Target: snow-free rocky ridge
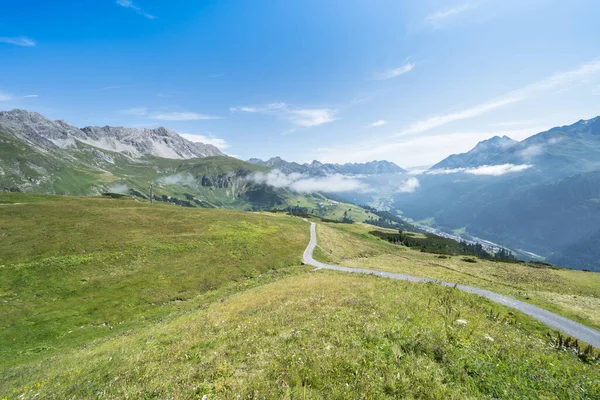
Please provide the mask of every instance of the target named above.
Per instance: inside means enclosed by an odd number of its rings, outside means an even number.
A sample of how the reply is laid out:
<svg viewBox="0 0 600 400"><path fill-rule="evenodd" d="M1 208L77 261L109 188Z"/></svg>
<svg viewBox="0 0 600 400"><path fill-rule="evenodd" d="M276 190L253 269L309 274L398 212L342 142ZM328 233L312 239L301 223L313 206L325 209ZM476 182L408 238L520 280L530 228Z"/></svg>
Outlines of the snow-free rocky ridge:
<svg viewBox="0 0 600 400"><path fill-rule="evenodd" d="M0 111L0 129L27 143L41 151L58 151L75 146L76 141L84 143L101 149L124 154L132 158L139 158L143 156L152 156L170 159L183 159L200 158L225 155L214 145L192 142L182 137L175 132L163 127L154 129L114 127L108 126L101 127L89 126L81 129L61 120L53 121L36 112L31 112L16 109L11 111Z"/></svg>

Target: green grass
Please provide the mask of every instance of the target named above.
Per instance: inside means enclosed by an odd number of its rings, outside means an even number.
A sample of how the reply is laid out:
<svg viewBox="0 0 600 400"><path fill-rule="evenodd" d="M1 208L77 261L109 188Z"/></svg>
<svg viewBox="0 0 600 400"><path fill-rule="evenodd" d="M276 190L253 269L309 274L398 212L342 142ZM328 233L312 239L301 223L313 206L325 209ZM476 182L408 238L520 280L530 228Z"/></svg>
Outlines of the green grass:
<svg viewBox="0 0 600 400"><path fill-rule="evenodd" d="M417 224L422 225L424 225L429 227L433 227L435 224L435 220L434 216L429 218L414 222Z"/></svg>
<svg viewBox="0 0 600 400"><path fill-rule="evenodd" d="M433 284L420 284L319 270L300 264L300 257L308 241L308 223L281 213L256 213L188 208L123 199L0 194L0 269L0 399L62 398L221 398L449 398L596 398L600 396L599 364L582 362L573 352L552 348L546 327L528 317L474 295ZM378 239L368 233L374 226L318 223L317 258L352 264L407 257L412 263L426 256ZM587 282L587 291L597 290L594 280ZM425 260L415 266L428 274ZM536 270L567 275L573 271ZM543 287L561 293L546 280ZM512 285L508 273L500 279ZM482 267L480 261L467 267ZM574 286L583 291L582 281Z"/></svg>
<svg viewBox="0 0 600 400"><path fill-rule="evenodd" d="M556 269L478 259L473 263L463 261L461 256L446 256L442 258L434 254L426 253L391 244L368 233L373 227L362 224L345 225L320 223L317 228L318 242L327 251L320 255L320 261L338 263L351 267L375 269L470 285L495 291L535 304L581 322L596 329L600 329L600 274L566 269Z"/></svg>
<svg viewBox="0 0 600 400"><path fill-rule="evenodd" d="M102 198L34 197L16 194L0 194L0 202L25 202L40 198L54 200L28 204L1 206L0 221L0 325L0 365L9 365L20 360L57 352L102 336L134 327L145 321L158 320L169 312L169 305L186 300L229 283L257 276L270 270L299 265L302 251L308 239L305 223L297 219L273 217L269 215L219 210L200 210L129 200Z"/></svg>
<svg viewBox="0 0 600 400"><path fill-rule="evenodd" d="M467 227L465 227L467 226L456 229L453 230L453 234L459 236L460 236L466 233Z"/></svg>
<svg viewBox="0 0 600 400"><path fill-rule="evenodd" d="M283 279L236 294L208 306L138 332L95 343L86 348L5 371L0 390L10 397L73 398L200 398L205 395L209 398L405 398L597 398L600 394L598 367L583 363L572 354L551 349L542 338L543 328L524 316L476 297L448 288L321 271Z"/></svg>

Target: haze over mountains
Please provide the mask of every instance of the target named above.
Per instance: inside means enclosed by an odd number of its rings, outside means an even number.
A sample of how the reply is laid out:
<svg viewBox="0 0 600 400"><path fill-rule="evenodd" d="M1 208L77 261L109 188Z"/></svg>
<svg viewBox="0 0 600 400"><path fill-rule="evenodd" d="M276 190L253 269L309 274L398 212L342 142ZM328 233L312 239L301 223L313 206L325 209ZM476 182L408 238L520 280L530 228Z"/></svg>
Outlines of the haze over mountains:
<svg viewBox="0 0 600 400"><path fill-rule="evenodd" d="M255 158L247 160L251 163L282 171L287 174L294 173L298 173L321 176L334 174L351 175L371 175L395 173L405 173L406 171L392 162L386 161L373 161L365 163L354 163L338 164L324 163L314 160L310 163L299 164L299 163L286 161L277 156L265 161Z"/></svg>
<svg viewBox="0 0 600 400"><path fill-rule="evenodd" d="M497 242L516 250L520 249L540 254L552 262L570 267L600 270L600 188L600 118L579 121L571 125L553 128L519 142L497 137L480 143L468 153L450 156L419 176L420 188L413 193L395 194L392 207L417 220L428 220L438 227L447 231L456 230Z"/></svg>

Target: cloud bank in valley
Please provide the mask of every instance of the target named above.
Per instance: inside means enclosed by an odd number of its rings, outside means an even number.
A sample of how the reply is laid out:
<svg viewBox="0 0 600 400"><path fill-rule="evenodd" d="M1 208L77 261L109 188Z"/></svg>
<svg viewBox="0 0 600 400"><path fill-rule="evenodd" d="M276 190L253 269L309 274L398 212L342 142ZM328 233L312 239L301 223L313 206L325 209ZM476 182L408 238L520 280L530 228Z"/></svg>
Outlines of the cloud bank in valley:
<svg viewBox="0 0 600 400"><path fill-rule="evenodd" d="M127 194L129 190L129 186L127 184L119 183L114 183L108 187L108 192L110 193Z"/></svg>
<svg viewBox="0 0 600 400"><path fill-rule="evenodd" d="M267 173L257 172L252 177L252 181L261 184L266 184L278 188L287 188L300 193L317 192L324 192L333 193L337 192L358 191L366 192L372 190L368 185L354 177L348 177L338 174L319 177L312 177L297 173L286 174L278 170L272 170Z"/></svg>
<svg viewBox="0 0 600 400"><path fill-rule="evenodd" d="M437 169L435 170L427 171L426 174L431 175L440 175L447 174L464 173L473 175L492 176L500 176L509 173L521 172L534 166L530 164L522 164L518 165L512 164L504 164L500 165L483 165L478 167L472 168Z"/></svg>
<svg viewBox="0 0 600 400"><path fill-rule="evenodd" d="M180 184L180 185L187 184L191 184L195 183L195 178L190 174L186 174L181 173L158 178L158 182L169 185Z"/></svg>
<svg viewBox="0 0 600 400"><path fill-rule="evenodd" d="M414 177L412 177L401 183L397 190L397 192L402 193L412 193L416 191L416 190L420 185L420 183L418 179Z"/></svg>

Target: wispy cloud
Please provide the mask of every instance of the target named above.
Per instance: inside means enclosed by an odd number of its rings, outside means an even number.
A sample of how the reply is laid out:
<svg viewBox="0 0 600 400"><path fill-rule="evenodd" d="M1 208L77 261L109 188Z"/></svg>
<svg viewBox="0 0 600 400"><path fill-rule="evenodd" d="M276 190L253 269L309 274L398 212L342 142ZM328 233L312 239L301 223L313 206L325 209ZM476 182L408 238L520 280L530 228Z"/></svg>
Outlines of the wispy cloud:
<svg viewBox="0 0 600 400"><path fill-rule="evenodd" d="M143 86L140 84L132 84L128 85L114 85L106 86L100 89L101 90L114 90L126 88L136 87Z"/></svg>
<svg viewBox="0 0 600 400"><path fill-rule="evenodd" d="M148 109L145 107L133 107L135 108L124 109L126 110L121 110L120 113L127 115L140 116L144 116L148 114Z"/></svg>
<svg viewBox="0 0 600 400"><path fill-rule="evenodd" d="M14 96L6 92L0 91L0 101L8 101L26 98L36 98L40 96L36 94L25 95L23 96Z"/></svg>
<svg viewBox="0 0 600 400"><path fill-rule="evenodd" d="M172 112L168 113L156 113L150 114L150 118L155 120L172 121L182 121L205 120L220 119L220 117L197 113L191 112Z"/></svg>
<svg viewBox="0 0 600 400"><path fill-rule="evenodd" d="M576 85L589 82L591 78L596 78L600 73L600 58L569 71L557 73L543 80L531 84L500 97L469 108L449 113L431 117L421 121L414 123L401 132L396 135L399 136L419 133L457 121L473 118L508 105L533 97L547 91L558 90L564 90Z"/></svg>
<svg viewBox="0 0 600 400"><path fill-rule="evenodd" d="M415 192L418 187L420 187L420 182L417 178L413 177L412 177L401 183L399 187L397 188L396 192L403 193L411 193Z"/></svg>
<svg viewBox="0 0 600 400"><path fill-rule="evenodd" d="M212 116L210 115L192 112L151 112L145 107L135 107L118 111L122 114L141 117L147 117L154 120L169 121L188 121L201 120L220 119L221 117Z"/></svg>
<svg viewBox="0 0 600 400"><path fill-rule="evenodd" d="M199 143L210 144L220 149L220 150L224 150L230 147L226 140L221 138L211 137L200 134L184 133L180 133L179 135L188 140L192 142Z"/></svg>
<svg viewBox="0 0 600 400"><path fill-rule="evenodd" d="M385 70L381 72L376 73L374 77L375 80L385 80L394 78L407 73L414 69L417 64L409 62L399 67Z"/></svg>
<svg viewBox="0 0 600 400"><path fill-rule="evenodd" d="M23 47L32 47L36 46L36 42L26 37L0 37L0 43L10 44Z"/></svg>
<svg viewBox="0 0 600 400"><path fill-rule="evenodd" d="M225 76L225 74L223 73L219 73L217 74L213 74L208 76L208 78L215 78Z"/></svg>
<svg viewBox="0 0 600 400"><path fill-rule="evenodd" d="M372 190L369 186L356 178L343 176L338 174L324 177L311 177L296 173L286 174L278 170L273 170L266 173L259 172L253 175L252 180L257 183L265 184L279 188L285 187L297 192L303 193L316 192L324 192L333 193L337 192L358 191L366 192Z"/></svg>
<svg viewBox="0 0 600 400"><path fill-rule="evenodd" d="M485 165L473 168L438 169L425 172L429 175L440 175L460 173L464 173L473 175L488 176L499 176L511 173L515 173L524 171L533 167L531 164L522 164L518 165L512 164L504 164L500 165Z"/></svg>
<svg viewBox="0 0 600 400"><path fill-rule="evenodd" d="M547 128L547 126L537 126L524 129L508 130L492 130L443 133L432 135L421 135L381 139L377 138L357 143L349 143L345 145L328 148L319 148L313 157L325 162L339 163L350 162L365 162L375 159L384 159L395 162L403 168L426 165L433 165L449 155L469 151L477 142L499 135L507 135L516 140L521 140Z"/></svg>
<svg viewBox="0 0 600 400"><path fill-rule="evenodd" d="M523 96L510 96L478 105L470 108L447 114L436 116L414 123L397 135L405 135L423 132L456 121L472 118L496 109L519 101L523 100Z"/></svg>
<svg viewBox="0 0 600 400"><path fill-rule="evenodd" d="M284 119L297 126L307 128L322 125L336 120L335 114L335 110L320 108L299 108L291 107L284 103L269 103L269 104L258 106L245 106L231 107L230 112L235 113L235 112L258 113L270 115L274 115L280 118Z"/></svg>
<svg viewBox="0 0 600 400"><path fill-rule="evenodd" d="M369 127L379 127L387 124L388 123L384 120L379 120L375 122L368 125L366 126Z"/></svg>
<svg viewBox="0 0 600 400"><path fill-rule="evenodd" d="M144 16L145 18L153 20L157 17L155 16L147 13L140 7L133 3L132 1L128 0L116 0L116 4L125 8L128 8L133 10L140 15Z"/></svg>
<svg viewBox="0 0 600 400"><path fill-rule="evenodd" d="M455 18L460 15L477 7L482 2L470 2L456 5L448 8L439 9L429 14L425 18L425 23L437 29L442 27L444 23Z"/></svg>

